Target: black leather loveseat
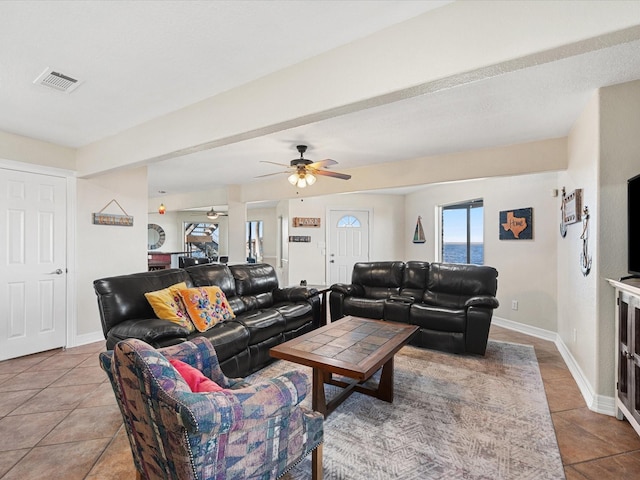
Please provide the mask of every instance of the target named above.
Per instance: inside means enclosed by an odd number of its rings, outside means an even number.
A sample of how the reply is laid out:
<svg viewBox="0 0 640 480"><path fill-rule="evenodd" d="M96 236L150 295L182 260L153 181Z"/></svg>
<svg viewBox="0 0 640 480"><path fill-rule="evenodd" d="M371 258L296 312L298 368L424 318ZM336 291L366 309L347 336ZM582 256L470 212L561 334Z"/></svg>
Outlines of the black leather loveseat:
<svg viewBox="0 0 640 480"><path fill-rule="evenodd" d="M332 322L347 315L407 323L419 326L419 330L410 343L414 345L457 353L471 353L484 355L486 348L493 310L499 306L496 296L498 272L493 267L462 264L430 263L417 261L398 262L368 262L356 263L353 270L351 284L336 284L332 286L329 300Z"/></svg>
<svg viewBox="0 0 640 480"><path fill-rule="evenodd" d="M320 300L317 293L304 287L280 288L274 268L267 264L246 264L229 266L221 264L204 264L181 269L173 269L145 272L100 279L94 282L107 349L112 349L118 341L128 338L138 338L155 347L173 345L197 336L205 336L213 343L224 372L229 377L243 377L261 368L270 362L269 349L274 346L318 327L320 323ZM188 287L219 286L224 293L236 317L219 323L204 332L192 332L177 324L157 318L144 293L163 289L184 281Z"/></svg>

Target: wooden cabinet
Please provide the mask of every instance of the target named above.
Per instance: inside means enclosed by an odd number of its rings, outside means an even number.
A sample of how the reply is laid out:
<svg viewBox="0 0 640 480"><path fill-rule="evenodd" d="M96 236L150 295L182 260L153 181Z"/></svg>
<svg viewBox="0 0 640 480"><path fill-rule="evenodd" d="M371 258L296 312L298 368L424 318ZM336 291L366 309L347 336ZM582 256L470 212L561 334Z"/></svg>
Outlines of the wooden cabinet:
<svg viewBox="0 0 640 480"><path fill-rule="evenodd" d="M640 279L629 279L622 281L608 280L616 289L616 366L617 370L616 395L616 405L618 412L618 418L625 417L640 436Z"/></svg>

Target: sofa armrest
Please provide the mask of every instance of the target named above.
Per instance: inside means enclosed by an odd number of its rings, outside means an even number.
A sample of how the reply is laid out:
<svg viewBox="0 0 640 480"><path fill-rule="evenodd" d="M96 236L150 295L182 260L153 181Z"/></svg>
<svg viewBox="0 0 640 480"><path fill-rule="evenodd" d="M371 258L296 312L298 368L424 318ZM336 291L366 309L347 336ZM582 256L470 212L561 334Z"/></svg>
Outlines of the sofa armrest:
<svg viewBox="0 0 640 480"><path fill-rule="evenodd" d="M189 433L197 435L208 434L214 434L218 435L237 430L250 428L252 424L263 422L272 417L287 416L306 396L309 389L309 380L306 374L296 371L290 371L272 379L240 389L203 393L195 393L180 391L172 391L172 396L179 404L178 412L183 424Z"/></svg>
<svg viewBox="0 0 640 480"><path fill-rule="evenodd" d="M484 307L493 309L498 308L499 304L498 300L495 297L486 295L487 296L477 296L469 298L465 303L465 309L472 306L479 307Z"/></svg>
<svg viewBox="0 0 640 480"><path fill-rule="evenodd" d="M304 301L318 294L317 289L298 286L293 287L281 288L276 288L273 292L273 298L275 303L284 302L289 302Z"/></svg>
<svg viewBox="0 0 640 480"><path fill-rule="evenodd" d="M334 284L330 287L331 291L343 294L345 296L364 296L364 290L362 286L357 284L347 284L337 283L339 284Z"/></svg>
<svg viewBox="0 0 640 480"><path fill-rule="evenodd" d="M108 333L108 339L115 341L123 340L129 338L136 338L155 346L163 344L166 339L185 339L190 333L188 329L170 321L156 318L150 318L148 319L132 319L121 322L110 329ZM112 344L107 347L112 348Z"/></svg>

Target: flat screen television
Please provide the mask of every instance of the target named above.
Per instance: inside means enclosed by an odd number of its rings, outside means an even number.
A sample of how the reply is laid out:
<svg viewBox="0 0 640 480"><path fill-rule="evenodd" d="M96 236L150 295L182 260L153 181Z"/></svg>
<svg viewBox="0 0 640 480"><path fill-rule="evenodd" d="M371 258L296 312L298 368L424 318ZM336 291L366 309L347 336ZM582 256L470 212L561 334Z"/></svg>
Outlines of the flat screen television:
<svg viewBox="0 0 640 480"><path fill-rule="evenodd" d="M628 226L628 273L635 276L640 276L640 174L628 180L628 210L627 208L628 216L627 222Z"/></svg>

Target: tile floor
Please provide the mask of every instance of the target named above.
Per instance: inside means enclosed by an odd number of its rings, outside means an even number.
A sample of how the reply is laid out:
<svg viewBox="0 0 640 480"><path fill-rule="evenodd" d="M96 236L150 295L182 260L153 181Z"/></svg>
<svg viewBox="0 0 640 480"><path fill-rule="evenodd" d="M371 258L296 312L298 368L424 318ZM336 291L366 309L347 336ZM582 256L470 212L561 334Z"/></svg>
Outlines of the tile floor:
<svg viewBox="0 0 640 480"><path fill-rule="evenodd" d="M58 350L0 362L0 480L25 480L48 479L81 480L134 479L135 474L127 439L110 385L98 365L97 355L105 345L101 342L62 351ZM640 479L640 439L627 422L591 412L586 406L576 384L553 343L494 326L491 330L491 339L534 345L538 359L565 469L567 480Z"/></svg>

